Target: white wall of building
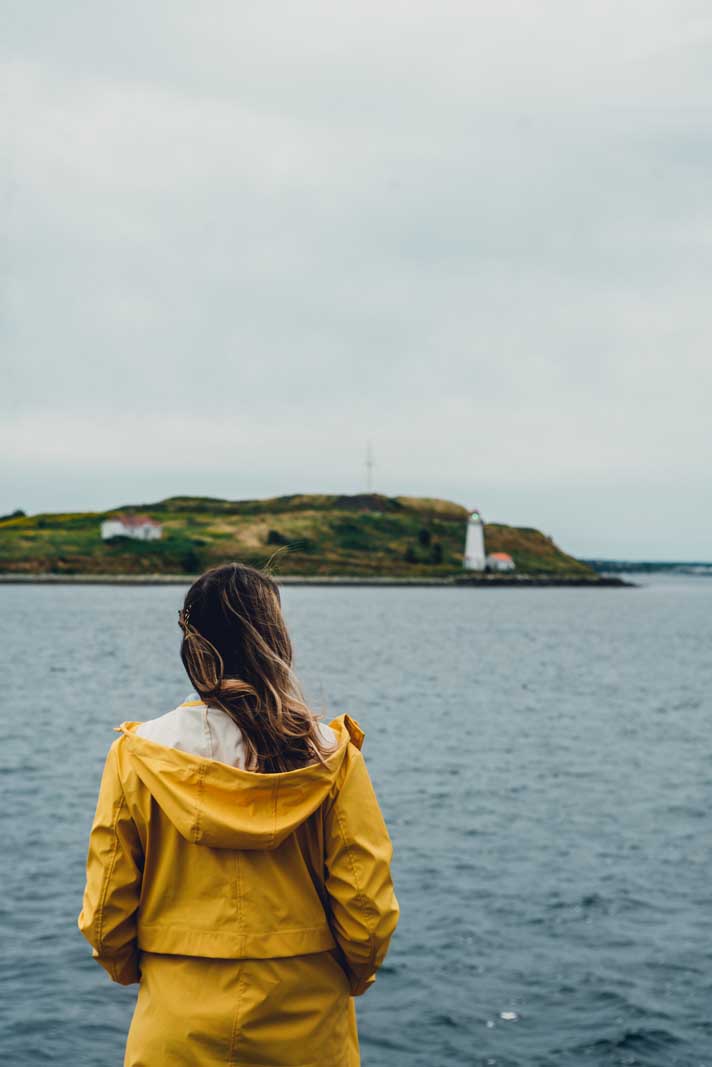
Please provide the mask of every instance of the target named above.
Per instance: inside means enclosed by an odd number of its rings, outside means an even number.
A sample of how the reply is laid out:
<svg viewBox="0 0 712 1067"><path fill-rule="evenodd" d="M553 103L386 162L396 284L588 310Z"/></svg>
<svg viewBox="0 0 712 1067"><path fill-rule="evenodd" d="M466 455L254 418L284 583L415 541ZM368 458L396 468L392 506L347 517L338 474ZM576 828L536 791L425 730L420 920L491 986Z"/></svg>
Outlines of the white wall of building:
<svg viewBox="0 0 712 1067"><path fill-rule="evenodd" d="M101 523L101 533L102 539L107 539L116 536L126 536L126 529L120 521L109 519L111 520L106 520Z"/></svg>
<svg viewBox="0 0 712 1067"><path fill-rule="evenodd" d="M487 570L500 572L515 571L515 563L510 559L499 559L491 555L486 557L486 566Z"/></svg>
<svg viewBox="0 0 712 1067"><path fill-rule="evenodd" d="M141 532L136 534L146 540L156 540L161 538L162 534L162 527L150 525L145 525L136 529Z"/></svg>
<svg viewBox="0 0 712 1067"><path fill-rule="evenodd" d="M127 526L121 520L111 519L101 522L101 535L102 539L108 539L115 536L121 536L144 540L157 540L162 538L162 526L147 523L136 526Z"/></svg>

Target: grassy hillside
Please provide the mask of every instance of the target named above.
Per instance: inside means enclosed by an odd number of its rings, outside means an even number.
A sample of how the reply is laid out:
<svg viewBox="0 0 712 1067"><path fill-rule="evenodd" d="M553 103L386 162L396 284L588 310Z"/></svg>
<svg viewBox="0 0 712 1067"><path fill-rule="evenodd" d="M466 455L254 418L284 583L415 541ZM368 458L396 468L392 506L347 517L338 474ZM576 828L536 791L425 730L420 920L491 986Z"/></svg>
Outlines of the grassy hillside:
<svg viewBox="0 0 712 1067"><path fill-rule="evenodd" d="M104 513L13 515L0 520L0 571L27 573L110 573L115 574L196 573L211 565L234 559L262 567L275 552L274 571L284 574L438 576L461 572L467 510L447 500L362 494L349 496L297 495L257 500L233 501L201 497L175 497L153 504L127 506ZM592 574L590 568L564 553L538 530L490 524L485 527L486 551L509 551L521 573ZM163 538L156 542L140 542L120 537L103 543L99 529L101 521L120 512L146 513L163 524Z"/></svg>

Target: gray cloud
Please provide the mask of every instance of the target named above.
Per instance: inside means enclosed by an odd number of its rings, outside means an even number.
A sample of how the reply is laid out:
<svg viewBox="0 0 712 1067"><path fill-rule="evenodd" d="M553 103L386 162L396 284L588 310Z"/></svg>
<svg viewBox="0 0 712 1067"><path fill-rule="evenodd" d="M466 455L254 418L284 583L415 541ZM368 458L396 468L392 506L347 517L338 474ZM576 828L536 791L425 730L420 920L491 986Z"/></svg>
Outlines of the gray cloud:
<svg viewBox="0 0 712 1067"><path fill-rule="evenodd" d="M4 381L0 446L13 459L0 474L0 510L96 507L187 491L231 496L362 488L365 441L375 442L378 489L477 501L491 519L539 525L579 553L709 557L708 400L712 377L708 280L712 257L709 195L712 19L701 2L512 2L316 5L30 2L13 8L2 44L3 81L10 104L3 131L3 199L9 221L2 260ZM662 501L676 519L661 522Z"/></svg>

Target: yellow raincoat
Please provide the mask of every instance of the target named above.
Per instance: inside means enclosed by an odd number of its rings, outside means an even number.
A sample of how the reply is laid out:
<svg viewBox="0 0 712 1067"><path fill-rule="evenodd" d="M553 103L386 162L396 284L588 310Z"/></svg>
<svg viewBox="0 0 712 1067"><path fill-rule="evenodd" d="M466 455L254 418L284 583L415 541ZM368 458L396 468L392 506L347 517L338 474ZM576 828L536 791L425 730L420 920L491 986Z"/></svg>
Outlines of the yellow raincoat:
<svg viewBox="0 0 712 1067"><path fill-rule="evenodd" d="M294 1065L300 1067L355 1067L360 1063L353 1000L373 983L399 917L390 874L391 844L360 749L364 736L357 723L344 714L330 723L338 744L324 763L276 774L251 772L160 744L136 733L137 723L123 723L106 760L89 846L86 886L79 925L100 965L120 984L141 983L126 1049L125 1067Z"/></svg>

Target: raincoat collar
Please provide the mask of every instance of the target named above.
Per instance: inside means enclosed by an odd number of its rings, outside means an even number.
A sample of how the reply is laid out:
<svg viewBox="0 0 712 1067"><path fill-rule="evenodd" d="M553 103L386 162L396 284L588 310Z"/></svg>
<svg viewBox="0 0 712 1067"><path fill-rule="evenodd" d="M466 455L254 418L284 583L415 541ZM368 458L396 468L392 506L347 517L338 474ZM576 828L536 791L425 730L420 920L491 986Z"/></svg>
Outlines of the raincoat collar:
<svg viewBox="0 0 712 1067"><path fill-rule="evenodd" d="M249 771L163 745L135 733L139 722L125 722L116 728L125 759L181 835L191 843L229 849L274 849L318 809L335 785L349 744L360 749L365 735L356 721L344 714L328 723L337 737L337 746L326 758L323 764L315 763L289 771L273 773Z"/></svg>

